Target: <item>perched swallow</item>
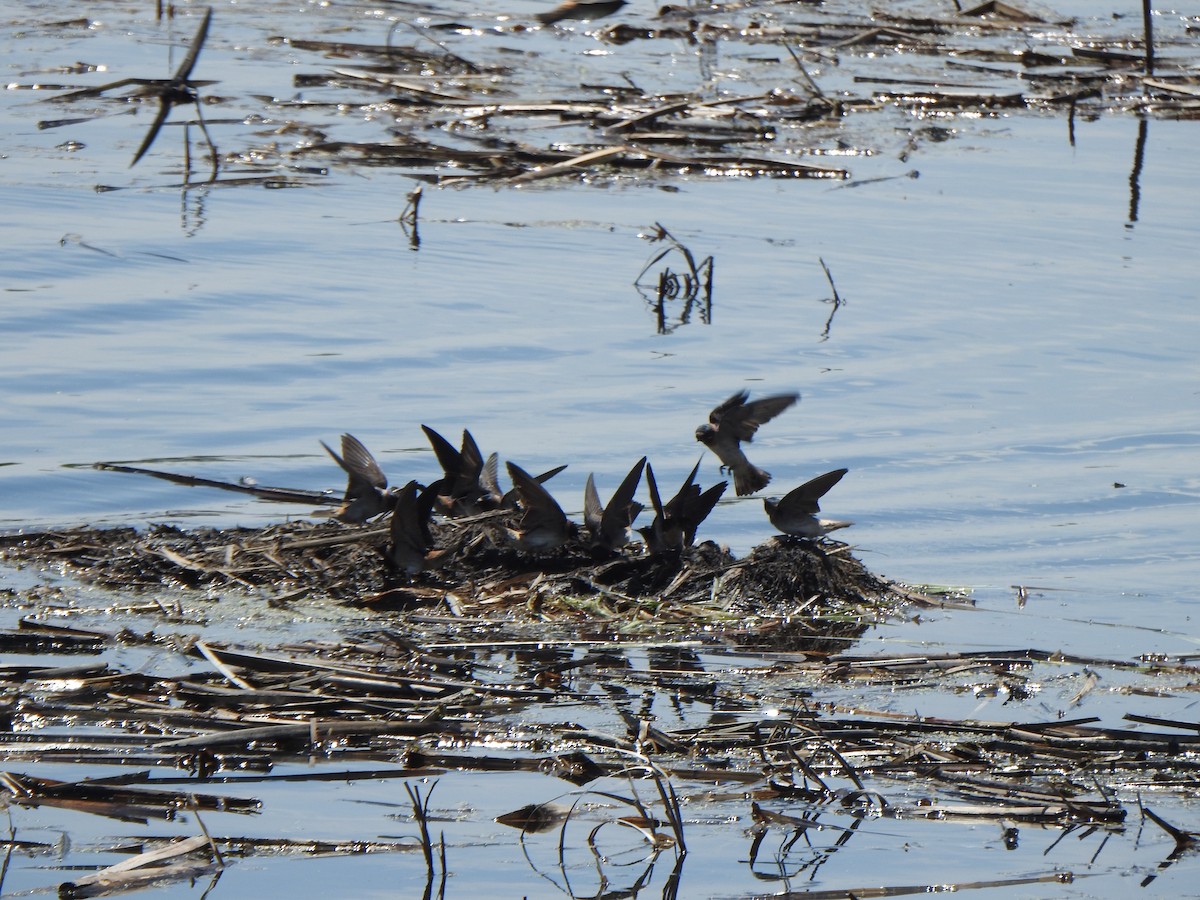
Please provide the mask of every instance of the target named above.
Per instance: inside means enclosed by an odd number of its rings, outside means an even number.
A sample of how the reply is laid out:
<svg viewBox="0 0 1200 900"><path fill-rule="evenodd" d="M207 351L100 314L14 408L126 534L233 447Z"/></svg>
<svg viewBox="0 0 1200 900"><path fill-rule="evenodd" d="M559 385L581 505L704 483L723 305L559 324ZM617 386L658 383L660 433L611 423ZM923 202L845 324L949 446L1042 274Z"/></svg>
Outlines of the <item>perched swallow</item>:
<svg viewBox="0 0 1200 900"><path fill-rule="evenodd" d="M349 433L341 435L341 457L321 440L322 445L327 452L348 475L349 479L343 505L335 515L340 521L357 524L362 523L384 512L391 507L393 500L387 489L387 478L373 456L361 442Z"/></svg>
<svg viewBox="0 0 1200 900"><path fill-rule="evenodd" d="M760 425L770 420L797 402L801 396L796 393L772 396L747 403L748 391L742 390L712 410L708 423L700 425L695 432L696 440L704 444L718 456L723 467L733 472L736 495L745 496L764 488L770 481L770 474L750 463L740 446L741 441L750 442Z"/></svg>
<svg viewBox="0 0 1200 900"><path fill-rule="evenodd" d="M390 532L392 541L391 557L396 566L411 575L415 575L433 566L443 551L433 549L433 539L428 527L433 505L441 487L436 483L422 490L416 481L411 481L395 492Z"/></svg>
<svg viewBox="0 0 1200 900"><path fill-rule="evenodd" d="M842 468L819 476L794 489L781 499L764 499L764 507L772 524L782 533L804 538L815 539L825 535L832 531L850 526L852 522L821 519L816 515L820 511L818 501L847 473L848 469Z"/></svg>
<svg viewBox="0 0 1200 900"><path fill-rule="evenodd" d="M542 25L549 25L562 20L571 19L585 21L589 21L604 17L615 13L627 5L627 0L566 0L550 11L537 14L536 18Z"/></svg>
<svg viewBox="0 0 1200 900"><path fill-rule="evenodd" d="M538 480L513 463L509 461L506 465L521 504L521 509L515 528L509 528L508 533L522 550L536 553L553 551L567 541L575 531L574 525L570 523L560 506Z"/></svg>
<svg viewBox="0 0 1200 900"><path fill-rule="evenodd" d="M640 482L642 473L647 461L643 456L628 473L606 507L600 501L593 475L589 474L585 487L585 502L584 509L585 521L594 547L610 552L617 552L629 542L629 528L644 506L632 499Z"/></svg>
<svg viewBox="0 0 1200 900"><path fill-rule="evenodd" d="M693 543L697 529L713 509L727 487L727 482L723 481L703 491L693 482L700 465L699 459L682 487L671 500L663 505L651 465L647 463L645 472L655 518L650 526L638 529L644 539L651 554L659 554L671 551L676 552Z"/></svg>
<svg viewBox="0 0 1200 900"><path fill-rule="evenodd" d="M441 497L441 501L446 510L454 514L469 515L494 507L488 503L488 493L481 480L484 469L484 460L477 444L469 431L463 429L462 450L456 450L441 434L422 424L422 429L428 438L445 475L443 482L445 490Z"/></svg>
<svg viewBox="0 0 1200 900"><path fill-rule="evenodd" d="M493 452L485 462L480 478L480 483L492 508L515 510L519 507L518 496L515 488L503 493L499 487L498 475L499 455ZM560 465L538 475L534 477L538 483L543 484L566 469L568 465Z"/></svg>

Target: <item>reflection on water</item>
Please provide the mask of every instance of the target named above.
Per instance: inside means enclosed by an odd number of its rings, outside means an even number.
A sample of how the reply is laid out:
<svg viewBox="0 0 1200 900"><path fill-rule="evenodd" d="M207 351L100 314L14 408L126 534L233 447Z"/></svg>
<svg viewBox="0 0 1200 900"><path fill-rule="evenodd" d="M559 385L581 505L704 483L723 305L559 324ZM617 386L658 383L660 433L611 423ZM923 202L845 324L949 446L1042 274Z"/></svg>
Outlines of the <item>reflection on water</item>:
<svg viewBox="0 0 1200 900"><path fill-rule="evenodd" d="M698 262L690 249L678 241L660 224L656 222L654 231L647 239L654 243L666 241L669 245L653 257L634 281L634 285L654 314L657 333L664 335L691 321L694 313L702 324L710 324L712 320L714 259L711 255ZM669 263L661 268L656 268L660 262L672 259L681 260L684 268L680 273L672 270ZM647 281L647 276L656 273L657 277L652 286Z"/></svg>

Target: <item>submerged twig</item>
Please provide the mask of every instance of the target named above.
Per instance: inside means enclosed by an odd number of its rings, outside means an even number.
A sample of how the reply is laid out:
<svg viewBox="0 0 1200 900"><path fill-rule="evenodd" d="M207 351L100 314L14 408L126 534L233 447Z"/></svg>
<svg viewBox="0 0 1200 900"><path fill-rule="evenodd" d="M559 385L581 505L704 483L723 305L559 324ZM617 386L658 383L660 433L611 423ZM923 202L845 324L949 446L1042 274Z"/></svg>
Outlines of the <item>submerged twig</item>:
<svg viewBox="0 0 1200 900"><path fill-rule="evenodd" d="M832 291L832 299L824 302L832 303L832 309L821 333L821 340L828 340L833 319L837 312L844 303L838 292L829 268L823 259L819 257L819 262L823 270Z"/></svg>

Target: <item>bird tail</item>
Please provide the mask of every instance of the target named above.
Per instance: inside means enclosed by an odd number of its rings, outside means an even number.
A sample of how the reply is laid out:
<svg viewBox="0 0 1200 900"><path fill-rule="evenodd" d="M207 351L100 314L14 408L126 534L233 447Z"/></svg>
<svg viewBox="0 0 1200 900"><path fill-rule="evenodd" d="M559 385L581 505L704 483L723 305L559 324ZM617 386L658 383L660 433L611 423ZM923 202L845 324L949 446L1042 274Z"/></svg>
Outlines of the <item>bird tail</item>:
<svg viewBox="0 0 1200 900"><path fill-rule="evenodd" d="M734 477L735 489L738 496L746 496L754 493L764 488L769 484L771 477L769 473L752 465L748 465L744 467L739 467L734 470Z"/></svg>
<svg viewBox="0 0 1200 900"><path fill-rule="evenodd" d="M824 534L840 529L852 526L854 523L850 521L828 520L822 518L819 522Z"/></svg>

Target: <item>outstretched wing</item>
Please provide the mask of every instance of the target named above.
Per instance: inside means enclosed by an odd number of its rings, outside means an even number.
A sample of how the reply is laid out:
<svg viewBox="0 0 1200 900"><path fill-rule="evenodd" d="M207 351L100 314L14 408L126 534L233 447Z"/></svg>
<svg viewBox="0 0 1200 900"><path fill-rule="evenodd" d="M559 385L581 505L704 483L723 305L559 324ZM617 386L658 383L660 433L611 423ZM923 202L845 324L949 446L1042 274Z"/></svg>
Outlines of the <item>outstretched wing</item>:
<svg viewBox="0 0 1200 900"><path fill-rule="evenodd" d="M779 503L779 509L787 516L805 514L814 515L820 512L819 499L833 487L847 473L848 469L842 468L821 475L805 483L788 493Z"/></svg>
<svg viewBox="0 0 1200 900"><path fill-rule="evenodd" d="M770 396L746 403L747 391L741 391L715 409L710 416L710 421L722 434L735 436L739 441L751 441L760 425L769 421L797 402L801 396L797 393Z"/></svg>

